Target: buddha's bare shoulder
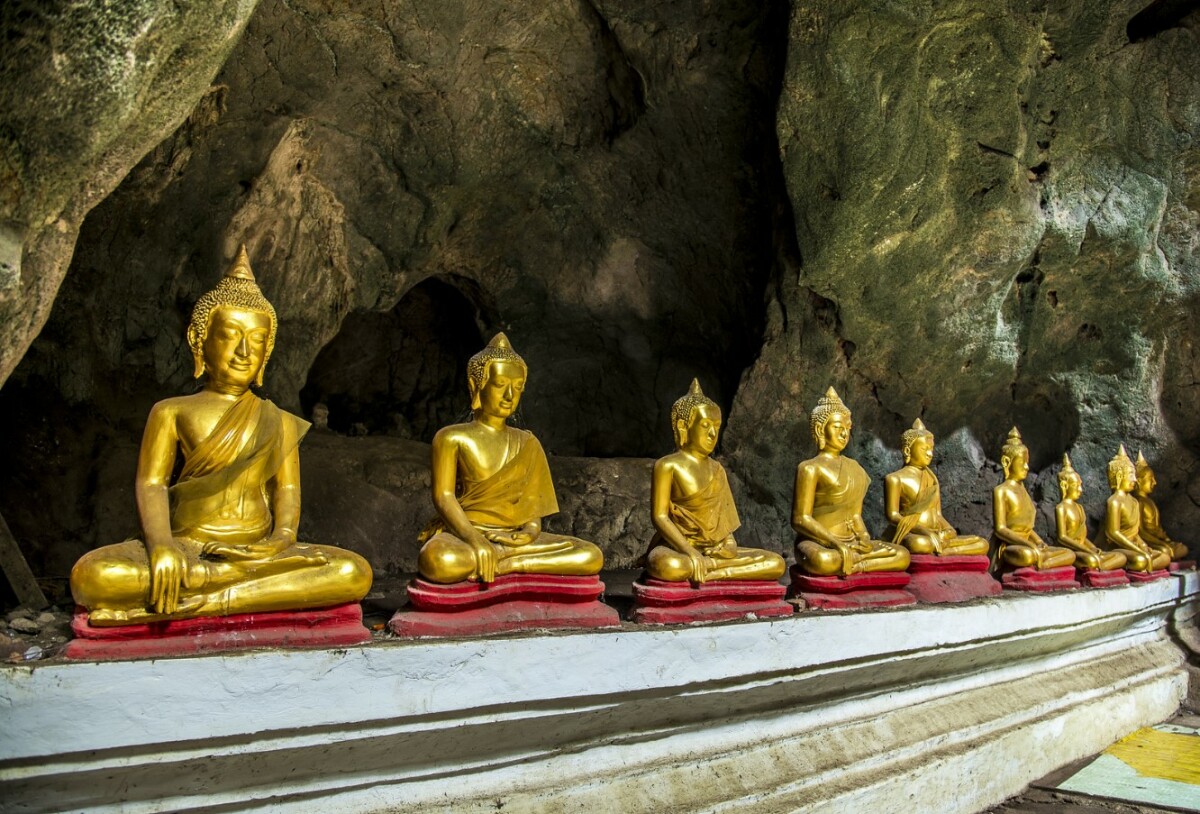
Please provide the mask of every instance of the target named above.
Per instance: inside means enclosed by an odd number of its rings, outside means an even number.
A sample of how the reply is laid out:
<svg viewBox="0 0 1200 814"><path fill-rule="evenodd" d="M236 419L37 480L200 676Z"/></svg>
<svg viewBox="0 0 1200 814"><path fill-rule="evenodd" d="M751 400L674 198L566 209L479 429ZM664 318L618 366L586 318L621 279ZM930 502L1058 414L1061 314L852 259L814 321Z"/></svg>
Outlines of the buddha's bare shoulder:
<svg viewBox="0 0 1200 814"><path fill-rule="evenodd" d="M167 419L192 412L204 406L208 400L204 398L205 394L203 391L198 393L167 398L156 402L152 407L150 413L150 419Z"/></svg>

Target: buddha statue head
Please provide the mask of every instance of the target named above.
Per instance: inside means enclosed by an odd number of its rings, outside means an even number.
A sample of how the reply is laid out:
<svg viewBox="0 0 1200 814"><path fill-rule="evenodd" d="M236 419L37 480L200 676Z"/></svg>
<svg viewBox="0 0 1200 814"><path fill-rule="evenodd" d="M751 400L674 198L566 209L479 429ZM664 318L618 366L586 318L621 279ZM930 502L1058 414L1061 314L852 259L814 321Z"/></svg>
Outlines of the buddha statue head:
<svg viewBox="0 0 1200 814"><path fill-rule="evenodd" d="M718 405L704 394L697 379L693 379L688 393L675 402L671 411L671 421L677 448L692 451L705 456L711 455L717 445L722 421L721 411Z"/></svg>
<svg viewBox="0 0 1200 814"><path fill-rule="evenodd" d="M1058 474L1058 482L1062 499L1067 500L1077 500L1082 494L1082 478L1073 467L1068 454L1064 452L1063 459L1063 464Z"/></svg>
<svg viewBox="0 0 1200 814"><path fill-rule="evenodd" d="M263 295L256 282L243 244L229 270L213 289L202 295L195 304L186 333L188 344L194 358L194 376L198 378L207 372L211 380L234 391L243 391L253 383L262 385L266 365L274 349L277 329L277 318L274 308Z"/></svg>
<svg viewBox="0 0 1200 814"><path fill-rule="evenodd" d="M927 430L921 419L917 418L910 429L903 431L901 438L901 450L905 463L922 469L928 467L932 461L935 442L933 434Z"/></svg>
<svg viewBox="0 0 1200 814"><path fill-rule="evenodd" d="M1029 451L1023 442L1019 430L1014 426L1010 431L1001 450L1001 464L1006 479L1022 482L1027 476L1029 471Z"/></svg>
<svg viewBox="0 0 1200 814"><path fill-rule="evenodd" d="M505 334L501 332L496 334L485 348L470 358L467 367L468 383L473 411L506 419L515 412L524 389L528 371L526 363L512 348Z"/></svg>
<svg viewBox="0 0 1200 814"><path fill-rule="evenodd" d="M1150 495L1156 487L1157 483L1155 474L1149 464L1140 450L1139 450L1136 463L1136 488L1138 493L1144 495Z"/></svg>
<svg viewBox="0 0 1200 814"><path fill-rule="evenodd" d="M811 414L810 425L813 438L820 451L838 454L847 446L852 426L852 418L850 410L842 401L832 386L818 402Z"/></svg>
<svg viewBox="0 0 1200 814"><path fill-rule="evenodd" d="M1137 481L1138 473L1136 468L1122 444L1117 454L1110 461L1107 468L1107 475L1110 488L1114 492L1118 490L1127 492L1133 489Z"/></svg>

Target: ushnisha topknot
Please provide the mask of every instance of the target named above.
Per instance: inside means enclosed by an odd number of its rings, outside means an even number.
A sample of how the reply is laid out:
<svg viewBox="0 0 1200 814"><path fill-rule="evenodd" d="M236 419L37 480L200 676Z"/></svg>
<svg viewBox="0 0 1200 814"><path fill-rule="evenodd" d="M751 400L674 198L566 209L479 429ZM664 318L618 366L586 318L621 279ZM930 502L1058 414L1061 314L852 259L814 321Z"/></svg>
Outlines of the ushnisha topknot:
<svg viewBox="0 0 1200 814"><path fill-rule="evenodd" d="M1150 468L1150 466L1147 460L1144 456L1141 450L1139 450L1136 461L1135 468L1136 473L1140 476L1144 471Z"/></svg>
<svg viewBox="0 0 1200 814"><path fill-rule="evenodd" d="M907 462L913 442L919 438L933 438L933 434L927 430L920 418L917 418L910 429L904 431L901 436L902 454Z"/></svg>
<svg viewBox="0 0 1200 814"><path fill-rule="evenodd" d="M202 350L214 311L223 305L265 313L270 319L270 328L262 366L255 381L261 387L267 363L275 346L278 323L276 312L270 302L265 298L256 282L249 260L246 246L242 243L231 267L214 288L202 295L195 303L187 331L188 342L195 361L195 377L199 377L204 371Z"/></svg>
<svg viewBox="0 0 1200 814"><path fill-rule="evenodd" d="M1133 462L1129 457L1123 444L1121 444L1118 452L1110 461L1107 468L1107 473L1109 484L1111 489L1116 489L1117 479L1121 472L1127 472L1136 477L1137 470Z"/></svg>
<svg viewBox="0 0 1200 814"><path fill-rule="evenodd" d="M673 404L671 411L671 422L673 430L678 430L679 422L683 422L685 427L690 426L694 411L701 406L709 406L719 411L719 406L704 394L699 383L698 379L694 378L687 393Z"/></svg>
<svg viewBox="0 0 1200 814"><path fill-rule="evenodd" d="M513 362L520 365L524 370L528 371L528 367L523 359L513 349L506 336L503 332L498 332L484 349L472 356L469 360L467 366L467 373L473 392L478 392L482 387L487 376L488 368L495 362Z"/></svg>
<svg viewBox="0 0 1200 814"><path fill-rule="evenodd" d="M839 412L849 417L851 413L848 407L841 400L832 385L818 401L811 414L810 425L812 435L818 446L822 446L821 442L825 425L833 414Z"/></svg>

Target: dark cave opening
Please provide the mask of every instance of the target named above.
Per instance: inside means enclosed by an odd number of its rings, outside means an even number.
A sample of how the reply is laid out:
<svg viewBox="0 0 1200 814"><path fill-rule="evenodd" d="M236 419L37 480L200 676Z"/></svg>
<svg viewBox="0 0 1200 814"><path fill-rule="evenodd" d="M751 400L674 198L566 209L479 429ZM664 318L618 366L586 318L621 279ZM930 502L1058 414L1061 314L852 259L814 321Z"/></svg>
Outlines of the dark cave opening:
<svg viewBox="0 0 1200 814"><path fill-rule="evenodd" d="M480 311L464 289L444 279L429 278L411 289L389 312L354 312L345 319L339 334L317 355L299 399L306 414L310 415L318 402L329 408L329 429L344 434L392 435L429 442L438 429L462 417L468 409L466 362L484 343L480 326Z"/></svg>

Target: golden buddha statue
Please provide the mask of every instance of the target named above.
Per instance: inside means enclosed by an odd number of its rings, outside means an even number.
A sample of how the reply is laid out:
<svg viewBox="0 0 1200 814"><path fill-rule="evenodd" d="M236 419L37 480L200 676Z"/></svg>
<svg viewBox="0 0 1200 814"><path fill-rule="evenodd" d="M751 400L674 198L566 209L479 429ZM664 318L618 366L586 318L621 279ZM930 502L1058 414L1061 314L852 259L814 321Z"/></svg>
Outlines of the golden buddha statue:
<svg viewBox="0 0 1200 814"><path fill-rule="evenodd" d="M646 560L647 571L651 577L670 582L690 581L696 585L711 581L740 580L778 580L786 570L785 560L778 553L738 546L732 533L741 526L724 467L711 456L718 442L722 419L720 407L704 395L697 380L693 380L690 391L672 405L671 418L677 451L658 460L654 467L652 483L652 512L656 533Z"/></svg>
<svg viewBox="0 0 1200 814"><path fill-rule="evenodd" d="M960 536L942 515L939 481L930 468L934 453L935 439L918 417L911 428L902 433L901 445L905 466L885 476L885 509L893 542L904 545L911 554L946 556L988 555L989 543L982 537L967 535Z"/></svg>
<svg viewBox="0 0 1200 814"><path fill-rule="evenodd" d="M1076 568L1104 571L1112 571L1124 568L1128 559L1123 551L1102 550L1087 538L1086 514L1083 506L1077 502L1082 494L1082 479L1073 467L1068 454L1063 454L1063 465L1058 476L1061 498L1055 509L1057 536L1057 543L1075 552L1075 563Z"/></svg>
<svg viewBox="0 0 1200 814"><path fill-rule="evenodd" d="M1047 545L1034 530L1036 508L1023 483L1029 473L1029 450L1023 443L1018 429L1013 426L1002 449L1001 464L1006 479L993 490L994 541L997 545L995 552L995 562L1003 562L1015 568L1032 568L1039 571L1073 565L1076 555L1069 549Z"/></svg>
<svg viewBox="0 0 1200 814"><path fill-rule="evenodd" d="M1109 462L1107 475L1112 492L1106 503L1105 534L1109 543L1123 551L1127 559L1125 568L1129 571L1148 573L1167 568L1171 560L1171 555L1164 550L1151 547L1141 534L1143 512L1139 499L1130 493L1138 486L1138 472L1122 444L1118 454Z"/></svg>
<svg viewBox="0 0 1200 814"><path fill-rule="evenodd" d="M251 383L262 384L265 367L275 345L278 318L255 282L244 245L226 276L196 302L186 334L198 377L208 374L201 392L157 402L150 412L140 450L135 490L144 539L105 546L83 556L73 568L70 583L75 601L89 610L89 624L96 626L133 624L172 619L326 607L361 600L371 587L372 569L361 556L338 548L296 542L300 511L300 474L298 445L309 425L252 392ZM182 469L174 485L170 483L178 452L183 456Z"/></svg>
<svg viewBox="0 0 1200 814"><path fill-rule="evenodd" d="M541 532L542 519L559 511L545 452L533 433L508 426L507 420L516 410L526 383L527 366L501 332L468 362L468 383L473 413L472 421L445 427L436 434L432 444L432 494L438 517L422 532L418 571L425 580L445 584L473 580L490 584L499 575L519 573L589 576L598 574L604 562L601 550L594 544L567 536Z"/></svg>
<svg viewBox="0 0 1200 814"><path fill-rule="evenodd" d="M1141 515L1141 538L1153 549L1165 551L1171 560L1179 561L1186 558L1188 551L1187 546L1170 538L1162 527L1160 513L1156 503L1151 496L1157 484L1155 474L1141 452L1139 451L1136 466L1136 485L1134 493L1140 507Z"/></svg>
<svg viewBox="0 0 1200 814"><path fill-rule="evenodd" d="M849 441L852 424L851 413L831 386L811 413L811 432L819 450L819 455L799 464L795 484L792 525L797 534L796 549L797 562L804 571L815 576L846 575L868 572L906 571L910 562L910 552L902 546L871 539L861 516L862 502L871 480L859 463L841 454Z"/></svg>

